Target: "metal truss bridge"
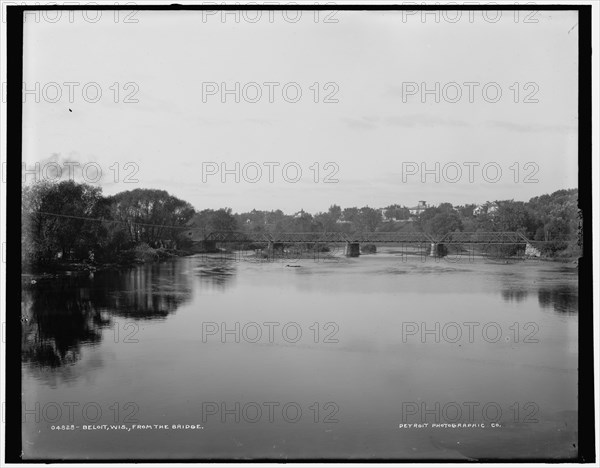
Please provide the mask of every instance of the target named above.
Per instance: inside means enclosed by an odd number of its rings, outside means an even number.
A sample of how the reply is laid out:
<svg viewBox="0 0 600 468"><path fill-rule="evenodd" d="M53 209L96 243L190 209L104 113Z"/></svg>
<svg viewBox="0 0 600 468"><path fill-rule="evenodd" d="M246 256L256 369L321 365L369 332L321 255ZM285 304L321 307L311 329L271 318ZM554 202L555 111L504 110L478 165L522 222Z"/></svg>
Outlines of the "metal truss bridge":
<svg viewBox="0 0 600 468"><path fill-rule="evenodd" d="M358 233L324 232L280 233L253 233L237 231L214 231L205 235L203 242L220 243L272 243L283 244L306 243L367 243L432 244L484 244L488 245L509 244L515 245L520 244L530 244L534 242L519 232L454 232L438 237L422 233L386 232L366 232Z"/></svg>

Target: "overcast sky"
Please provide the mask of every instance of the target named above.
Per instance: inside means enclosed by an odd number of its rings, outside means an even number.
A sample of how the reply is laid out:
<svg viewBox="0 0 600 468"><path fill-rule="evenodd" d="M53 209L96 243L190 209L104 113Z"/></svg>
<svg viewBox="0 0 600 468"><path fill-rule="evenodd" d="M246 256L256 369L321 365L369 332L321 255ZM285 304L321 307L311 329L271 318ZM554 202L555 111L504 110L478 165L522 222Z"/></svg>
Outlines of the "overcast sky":
<svg viewBox="0 0 600 468"><path fill-rule="evenodd" d="M330 205L383 207L393 203L413 206L420 200L458 204L500 199L527 200L533 196L577 186L577 14L566 11L538 12L525 23L527 12L503 12L499 19L465 11L458 21L449 13L437 23L434 16L402 16L401 12L338 12L333 18L304 11L296 23L293 12L289 15L249 12L237 22L233 14L202 16L201 12L142 11L129 18L104 11L98 20L64 12L58 21L49 13L38 20L31 14L25 24L24 55L24 80L30 90L40 83L39 100L29 93L24 108L24 160L30 168L37 161L96 163L88 169L88 179L94 179L96 166L104 172L99 184L107 195L140 187L163 189L193 204L196 209L230 207L235 211L279 208L285 212L326 210ZM241 180L236 184L233 172L221 181L220 166L224 162L234 173L238 161ZM240 102L230 93L222 103L221 82L233 90L238 82ZM436 183L434 172L421 181L421 164L434 171L440 162L440 181ZM435 94L421 96L422 83L433 90L437 81L440 90L438 103ZM257 87L245 84L257 82L263 96L254 103ZM203 168L220 171L203 179ZM124 183L123 178L132 172L136 183ZM298 167L303 171L299 182L292 183ZM103 92L98 102L92 103L97 87ZM451 82L458 83L463 97L456 99L456 87ZM60 84L61 98L56 100L56 87L51 82ZM298 102L294 101L297 87L303 92ZM264 169L261 178L255 172L256 164ZM219 83L216 90L203 83ZM497 88L503 93L495 103Z"/></svg>

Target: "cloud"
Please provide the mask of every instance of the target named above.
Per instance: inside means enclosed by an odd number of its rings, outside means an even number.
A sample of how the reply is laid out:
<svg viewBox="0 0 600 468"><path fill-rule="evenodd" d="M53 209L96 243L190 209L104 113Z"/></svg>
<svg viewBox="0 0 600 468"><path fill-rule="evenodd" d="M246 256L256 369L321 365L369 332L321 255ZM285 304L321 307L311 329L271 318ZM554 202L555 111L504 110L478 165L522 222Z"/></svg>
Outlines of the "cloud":
<svg viewBox="0 0 600 468"><path fill-rule="evenodd" d="M425 126L430 127L439 126L458 127L456 126L463 127L468 126L468 124L461 120L444 118L435 115L419 114L410 114L412 115L398 116L391 116L386 118L385 122L389 125L406 127Z"/></svg>
<svg viewBox="0 0 600 468"><path fill-rule="evenodd" d="M524 133L535 132L558 132L565 133L578 130L576 126L562 125L554 125L531 123L519 123L504 121L487 121L486 126L494 128L500 128L512 131Z"/></svg>
<svg viewBox="0 0 600 468"><path fill-rule="evenodd" d="M419 114L412 114L400 116L389 116L381 118L377 117L364 116L359 118L342 118L342 121L349 127L355 129L368 130L372 130L383 125L399 127L415 127L419 126L426 127L465 127L471 125L464 121L456 119L451 119L433 115Z"/></svg>
<svg viewBox="0 0 600 468"><path fill-rule="evenodd" d="M349 118L345 117L340 119L349 127L353 129L370 130L374 129L378 127L371 118L367 117L357 118Z"/></svg>

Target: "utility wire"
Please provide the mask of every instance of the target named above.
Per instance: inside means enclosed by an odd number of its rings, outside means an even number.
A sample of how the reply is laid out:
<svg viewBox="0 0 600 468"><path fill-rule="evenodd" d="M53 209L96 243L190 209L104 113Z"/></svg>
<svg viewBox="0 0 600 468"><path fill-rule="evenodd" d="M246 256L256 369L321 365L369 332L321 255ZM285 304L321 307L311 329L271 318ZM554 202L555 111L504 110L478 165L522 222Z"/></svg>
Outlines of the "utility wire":
<svg viewBox="0 0 600 468"><path fill-rule="evenodd" d="M89 221L123 224L128 225L136 225L140 226L162 228L175 229L196 230L203 229L203 228L184 226L164 225L160 225L136 222L98 218L85 217L79 216L45 212L43 211L35 211L31 214L39 214L47 216L51 216L74 219Z"/></svg>

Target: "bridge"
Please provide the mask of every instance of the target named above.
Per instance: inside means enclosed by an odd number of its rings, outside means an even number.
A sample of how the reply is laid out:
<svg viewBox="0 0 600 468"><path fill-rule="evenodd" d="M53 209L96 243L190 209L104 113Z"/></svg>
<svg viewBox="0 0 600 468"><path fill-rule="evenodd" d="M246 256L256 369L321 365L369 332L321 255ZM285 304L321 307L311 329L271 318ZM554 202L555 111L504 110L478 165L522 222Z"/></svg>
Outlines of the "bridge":
<svg viewBox="0 0 600 468"><path fill-rule="evenodd" d="M437 255L443 245L481 245L485 246L498 245L522 245L534 250L533 242L520 232L456 232L448 233L443 236L435 236L420 232L363 232L355 233L333 232L287 232L257 233L237 231L214 231L205 235L202 241L204 247L208 250L216 249L217 244L242 243L266 244L269 251L282 250L285 244L333 244L342 243L346 245L345 255L353 257L360 255L360 244L411 244L417 246L430 246L432 256Z"/></svg>

